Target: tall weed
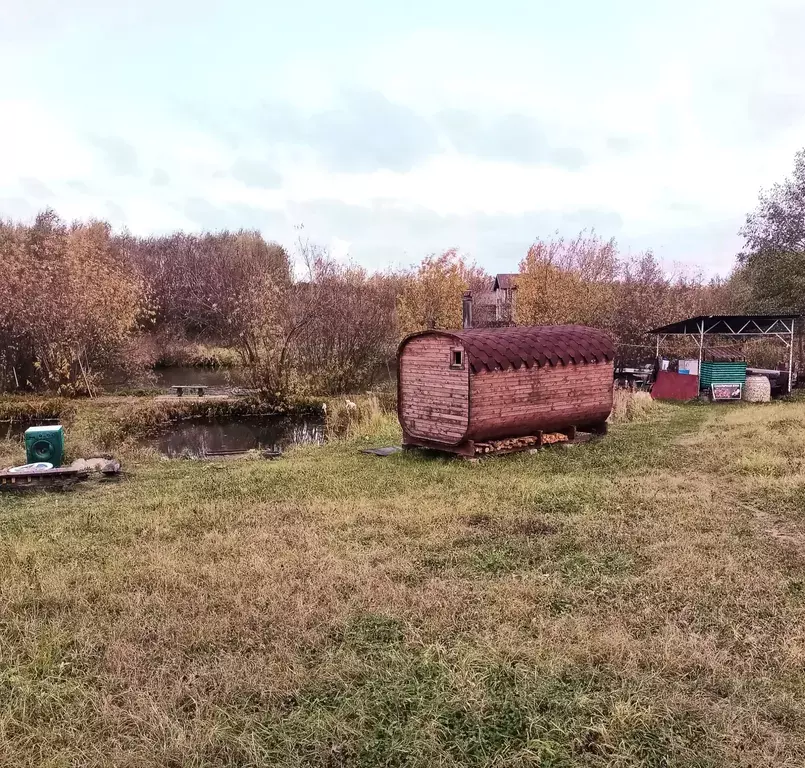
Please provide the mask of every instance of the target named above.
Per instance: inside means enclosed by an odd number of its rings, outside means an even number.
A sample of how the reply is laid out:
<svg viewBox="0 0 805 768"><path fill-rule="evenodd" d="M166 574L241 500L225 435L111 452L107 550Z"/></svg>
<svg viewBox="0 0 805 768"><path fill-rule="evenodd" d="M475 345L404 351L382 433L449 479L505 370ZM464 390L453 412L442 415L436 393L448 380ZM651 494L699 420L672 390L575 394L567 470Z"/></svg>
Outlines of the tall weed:
<svg viewBox="0 0 805 768"><path fill-rule="evenodd" d="M614 394L612 412L609 420L613 423L622 423L647 420L655 413L663 408L662 404L652 399L648 392L634 391L623 389L615 389Z"/></svg>

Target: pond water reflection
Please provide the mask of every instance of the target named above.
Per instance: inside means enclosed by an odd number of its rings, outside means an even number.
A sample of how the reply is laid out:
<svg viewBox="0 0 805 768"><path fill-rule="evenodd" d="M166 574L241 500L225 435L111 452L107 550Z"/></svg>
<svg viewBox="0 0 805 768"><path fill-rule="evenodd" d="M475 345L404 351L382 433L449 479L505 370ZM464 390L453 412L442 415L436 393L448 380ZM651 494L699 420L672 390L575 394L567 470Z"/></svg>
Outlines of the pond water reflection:
<svg viewBox="0 0 805 768"><path fill-rule="evenodd" d="M266 417L223 418L205 418L191 419L175 423L160 430L157 434L145 439L143 443L154 448L164 455L171 457L189 456L198 457L217 452L259 450L281 451L294 445L307 444L319 444L324 442L324 425L322 420L309 417L270 416Z"/></svg>

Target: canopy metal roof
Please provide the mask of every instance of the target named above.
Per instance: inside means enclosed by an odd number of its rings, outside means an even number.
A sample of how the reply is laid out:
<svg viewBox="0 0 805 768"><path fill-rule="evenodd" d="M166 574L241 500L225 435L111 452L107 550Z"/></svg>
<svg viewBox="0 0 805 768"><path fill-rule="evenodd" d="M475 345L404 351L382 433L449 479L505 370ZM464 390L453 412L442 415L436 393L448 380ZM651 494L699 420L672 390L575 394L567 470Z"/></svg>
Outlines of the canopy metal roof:
<svg viewBox="0 0 805 768"><path fill-rule="evenodd" d="M717 334L737 336L791 334L794 320L799 319L797 314L779 314L777 315L724 315L698 316L675 322L649 331L650 334L675 335L698 335Z"/></svg>

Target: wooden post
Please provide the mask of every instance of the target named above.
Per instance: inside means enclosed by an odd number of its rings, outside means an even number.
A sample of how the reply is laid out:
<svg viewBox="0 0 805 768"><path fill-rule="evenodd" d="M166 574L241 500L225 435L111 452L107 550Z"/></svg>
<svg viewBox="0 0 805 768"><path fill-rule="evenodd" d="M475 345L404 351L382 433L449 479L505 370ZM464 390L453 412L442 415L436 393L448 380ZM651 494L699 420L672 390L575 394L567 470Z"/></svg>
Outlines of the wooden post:
<svg viewBox="0 0 805 768"><path fill-rule="evenodd" d="M472 306L473 300L471 291L467 291L463 293L462 304L462 326L464 330L473 328Z"/></svg>
<svg viewBox="0 0 805 768"><path fill-rule="evenodd" d="M795 320L792 317L791 324L789 352L788 379L788 393L790 394L792 390L793 368L793 353Z"/></svg>

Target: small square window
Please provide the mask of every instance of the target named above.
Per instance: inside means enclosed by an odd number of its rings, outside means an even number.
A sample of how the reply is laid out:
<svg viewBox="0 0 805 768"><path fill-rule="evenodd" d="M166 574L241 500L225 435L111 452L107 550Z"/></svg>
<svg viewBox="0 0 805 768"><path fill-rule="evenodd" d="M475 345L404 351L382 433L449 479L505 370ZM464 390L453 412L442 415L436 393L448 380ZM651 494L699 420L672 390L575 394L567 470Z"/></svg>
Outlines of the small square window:
<svg viewBox="0 0 805 768"><path fill-rule="evenodd" d="M452 349L450 359L450 367L459 369L463 367L463 349Z"/></svg>

